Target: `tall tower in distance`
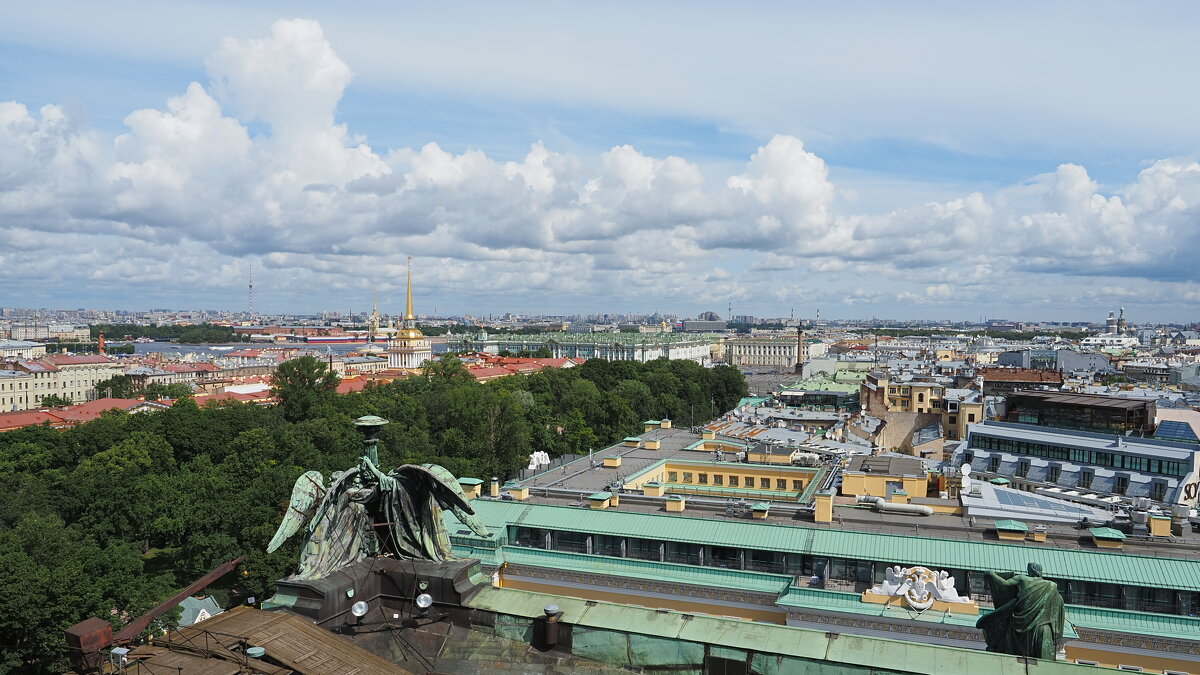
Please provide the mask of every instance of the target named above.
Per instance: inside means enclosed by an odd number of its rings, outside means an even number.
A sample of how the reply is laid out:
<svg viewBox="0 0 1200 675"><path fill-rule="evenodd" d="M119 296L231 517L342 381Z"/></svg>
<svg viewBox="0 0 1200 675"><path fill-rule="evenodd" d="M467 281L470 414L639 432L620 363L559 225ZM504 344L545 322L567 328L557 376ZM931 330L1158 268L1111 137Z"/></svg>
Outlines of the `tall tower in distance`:
<svg viewBox="0 0 1200 675"><path fill-rule="evenodd" d="M250 317L254 317L253 288L253 267L251 262L249 269L248 298L248 313Z"/></svg>
<svg viewBox="0 0 1200 675"><path fill-rule="evenodd" d="M415 315L413 311L412 292L411 255L408 259L406 308L401 327L389 338L387 352L389 369L420 369L424 363L432 358L432 350L429 342L417 327Z"/></svg>
<svg viewBox="0 0 1200 675"><path fill-rule="evenodd" d="M369 320L369 331L368 342L371 344L375 343L380 325L380 317L377 310L377 288L373 282L373 296L372 311Z"/></svg>

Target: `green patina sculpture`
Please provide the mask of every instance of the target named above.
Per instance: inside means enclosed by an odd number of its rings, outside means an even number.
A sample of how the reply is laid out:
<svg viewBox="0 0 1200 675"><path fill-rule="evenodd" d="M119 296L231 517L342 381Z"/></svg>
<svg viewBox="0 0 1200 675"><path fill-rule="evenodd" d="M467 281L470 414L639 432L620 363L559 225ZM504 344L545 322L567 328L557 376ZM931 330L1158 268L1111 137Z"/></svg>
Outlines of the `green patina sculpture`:
<svg viewBox="0 0 1200 675"><path fill-rule="evenodd" d="M1064 606L1062 598L1054 582L1042 578L1042 566L1037 563L1029 563L1026 574L988 572L986 579L996 609L978 619L976 626L984 632L988 651L1054 660L1058 643L1062 640L1064 620Z"/></svg>
<svg viewBox="0 0 1200 675"><path fill-rule="evenodd" d="M405 465L386 473L377 467L376 429L387 421L372 417L365 429L367 451L359 465L347 471L334 473L327 488L320 472L310 471L300 476L294 487L288 509L266 551L273 552L307 522L306 537L297 572L291 579L317 579L370 556L387 554L401 559L454 560L442 517L442 509L450 509L460 521L480 536L488 536L487 530L478 519L453 475L437 464Z"/></svg>

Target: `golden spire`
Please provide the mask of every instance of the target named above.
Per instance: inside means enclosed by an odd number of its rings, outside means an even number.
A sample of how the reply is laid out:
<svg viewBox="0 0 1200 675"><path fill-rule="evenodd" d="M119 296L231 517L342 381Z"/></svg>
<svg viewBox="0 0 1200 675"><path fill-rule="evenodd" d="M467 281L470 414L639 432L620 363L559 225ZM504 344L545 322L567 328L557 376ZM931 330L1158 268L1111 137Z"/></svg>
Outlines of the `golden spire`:
<svg viewBox="0 0 1200 675"><path fill-rule="evenodd" d="M373 302L372 315L377 315L377 283L373 281Z"/></svg>
<svg viewBox="0 0 1200 675"><path fill-rule="evenodd" d="M411 263L412 257L408 256L407 290L406 309L404 317L405 321L414 321L415 317L413 313L412 292L411 269Z"/></svg>

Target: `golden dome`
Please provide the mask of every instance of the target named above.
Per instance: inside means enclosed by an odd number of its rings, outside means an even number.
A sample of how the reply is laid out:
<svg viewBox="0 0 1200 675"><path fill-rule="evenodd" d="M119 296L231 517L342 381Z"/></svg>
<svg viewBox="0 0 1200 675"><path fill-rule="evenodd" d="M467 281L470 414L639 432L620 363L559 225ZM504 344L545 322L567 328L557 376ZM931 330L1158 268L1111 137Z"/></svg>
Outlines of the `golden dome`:
<svg viewBox="0 0 1200 675"><path fill-rule="evenodd" d="M395 336L396 339L421 339L425 337L419 329L413 328L407 329L400 329L396 331Z"/></svg>

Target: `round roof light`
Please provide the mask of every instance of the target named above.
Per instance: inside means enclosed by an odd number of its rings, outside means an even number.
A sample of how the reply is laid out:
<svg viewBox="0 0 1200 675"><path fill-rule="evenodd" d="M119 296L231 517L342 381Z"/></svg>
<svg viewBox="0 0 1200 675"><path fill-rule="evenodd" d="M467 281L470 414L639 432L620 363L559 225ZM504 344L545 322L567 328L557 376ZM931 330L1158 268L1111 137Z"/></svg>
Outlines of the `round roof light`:
<svg viewBox="0 0 1200 675"><path fill-rule="evenodd" d="M356 601L351 608L351 614L360 618L366 615L369 609L367 602L363 601Z"/></svg>
<svg viewBox="0 0 1200 675"><path fill-rule="evenodd" d="M433 605L433 597L427 593L422 593L416 597L415 601L417 606L421 609L427 609Z"/></svg>

